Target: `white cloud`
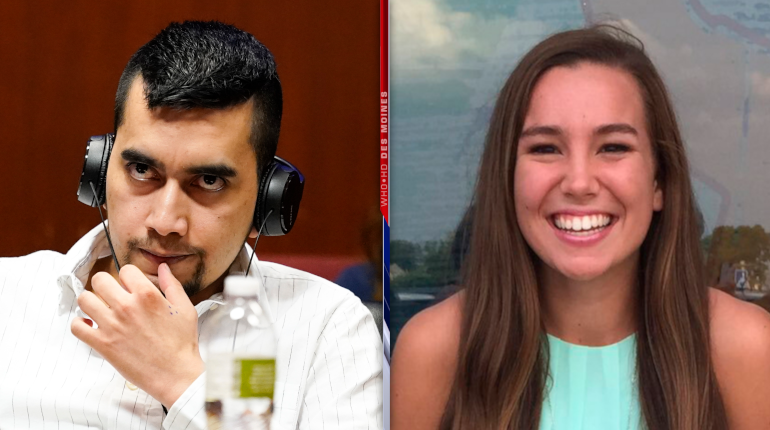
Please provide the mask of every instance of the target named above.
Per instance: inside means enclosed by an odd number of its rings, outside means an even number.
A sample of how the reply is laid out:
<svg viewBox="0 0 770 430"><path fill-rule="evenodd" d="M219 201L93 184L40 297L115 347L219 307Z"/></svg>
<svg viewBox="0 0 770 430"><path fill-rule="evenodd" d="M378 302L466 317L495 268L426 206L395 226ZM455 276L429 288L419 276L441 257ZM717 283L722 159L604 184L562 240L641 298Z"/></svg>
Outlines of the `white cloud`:
<svg viewBox="0 0 770 430"><path fill-rule="evenodd" d="M487 39L490 33L498 33L502 27L503 19L487 20L471 13L452 10L440 0L396 0L391 3L391 66L401 69L418 69L426 66L440 69L455 68L462 55L466 53L476 53L487 44L481 42Z"/></svg>

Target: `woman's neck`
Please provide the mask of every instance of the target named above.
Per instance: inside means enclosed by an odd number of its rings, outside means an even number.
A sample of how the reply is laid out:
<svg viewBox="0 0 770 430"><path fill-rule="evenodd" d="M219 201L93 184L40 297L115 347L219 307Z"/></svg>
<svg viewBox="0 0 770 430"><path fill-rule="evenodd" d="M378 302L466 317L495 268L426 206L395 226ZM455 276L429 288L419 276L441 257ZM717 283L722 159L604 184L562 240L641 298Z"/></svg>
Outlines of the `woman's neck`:
<svg viewBox="0 0 770 430"><path fill-rule="evenodd" d="M582 281L567 278L549 267L543 267L540 271L540 289L544 324L548 333L570 343L589 346L601 346L615 343L625 338L636 331L637 311L637 285L636 276L638 264L621 265L594 279Z"/></svg>

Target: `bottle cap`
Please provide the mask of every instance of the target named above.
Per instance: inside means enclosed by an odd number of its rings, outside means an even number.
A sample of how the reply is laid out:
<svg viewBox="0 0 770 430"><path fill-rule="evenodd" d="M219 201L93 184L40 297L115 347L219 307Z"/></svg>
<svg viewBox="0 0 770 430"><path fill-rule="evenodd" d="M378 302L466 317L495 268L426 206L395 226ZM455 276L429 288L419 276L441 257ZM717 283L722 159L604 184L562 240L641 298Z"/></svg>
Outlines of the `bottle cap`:
<svg viewBox="0 0 770 430"><path fill-rule="evenodd" d="M226 295L239 296L256 296L261 281L255 277L247 277L239 275L225 277L224 286L224 292Z"/></svg>

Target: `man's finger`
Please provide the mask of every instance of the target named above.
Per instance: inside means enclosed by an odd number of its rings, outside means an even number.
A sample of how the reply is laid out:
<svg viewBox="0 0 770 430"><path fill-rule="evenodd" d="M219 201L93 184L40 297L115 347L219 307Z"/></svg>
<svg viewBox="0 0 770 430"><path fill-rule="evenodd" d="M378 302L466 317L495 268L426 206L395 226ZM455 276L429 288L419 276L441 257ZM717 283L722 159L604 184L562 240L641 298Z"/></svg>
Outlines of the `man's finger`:
<svg viewBox="0 0 770 430"><path fill-rule="evenodd" d="M106 272L97 272L91 279L91 287L93 291L108 307L112 307L126 300L127 292L111 275Z"/></svg>
<svg viewBox="0 0 770 430"><path fill-rule="evenodd" d="M189 306L193 306L182 285L174 276L166 263L162 263L158 268L159 285L167 300L171 303L177 305L181 305L185 304Z"/></svg>
<svg viewBox="0 0 770 430"><path fill-rule="evenodd" d="M81 310L100 326L105 322L110 308L95 294L89 291L83 291L77 299L77 302Z"/></svg>
<svg viewBox="0 0 770 430"><path fill-rule="evenodd" d="M85 318L80 317L76 317L72 319L71 327L71 331L74 336L93 348L96 343L98 330L93 329L91 325L87 323Z"/></svg>
<svg viewBox="0 0 770 430"><path fill-rule="evenodd" d="M157 289L141 270L135 266L130 264L127 264L121 267L119 274L120 283L125 289L129 293L133 294L143 290L148 290L150 289L157 292Z"/></svg>

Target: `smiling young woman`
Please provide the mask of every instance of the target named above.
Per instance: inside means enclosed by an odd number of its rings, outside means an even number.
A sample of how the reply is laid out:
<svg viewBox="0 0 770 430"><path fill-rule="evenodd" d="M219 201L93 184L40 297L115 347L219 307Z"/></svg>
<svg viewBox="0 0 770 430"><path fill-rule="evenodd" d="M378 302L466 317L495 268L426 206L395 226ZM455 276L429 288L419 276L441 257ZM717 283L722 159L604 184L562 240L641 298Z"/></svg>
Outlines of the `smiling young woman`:
<svg viewBox="0 0 770 430"><path fill-rule="evenodd" d="M697 206L692 191L684 146L665 85L637 39L620 29L606 25L556 34L537 45L520 62L501 91L492 116L473 201L470 249L463 265L463 291L415 316L402 331L392 359L392 429L614 429L701 430L770 428L770 380L770 315L756 307L705 287Z"/></svg>

